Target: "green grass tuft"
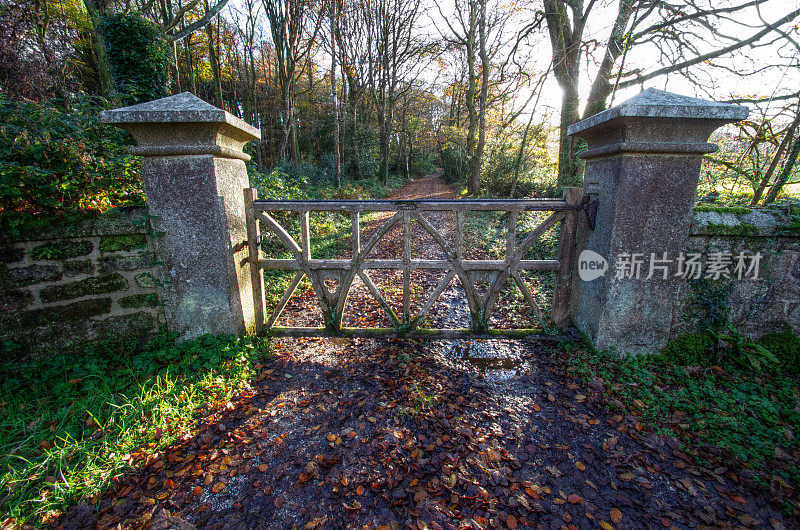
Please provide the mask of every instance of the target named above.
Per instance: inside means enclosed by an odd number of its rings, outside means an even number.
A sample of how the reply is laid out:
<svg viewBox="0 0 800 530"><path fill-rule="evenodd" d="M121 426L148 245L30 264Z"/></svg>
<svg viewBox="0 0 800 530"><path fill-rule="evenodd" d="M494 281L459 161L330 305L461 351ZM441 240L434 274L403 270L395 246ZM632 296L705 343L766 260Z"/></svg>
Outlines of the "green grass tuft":
<svg viewBox="0 0 800 530"><path fill-rule="evenodd" d="M118 343L98 346L81 358L66 355L19 364L7 364L1 367L0 404L0 512L20 524L35 525L48 523L62 510L107 488L113 480L131 471L150 454L156 453L182 436L193 433L195 417L203 404L223 403L235 392L243 388L251 375L251 360L267 351L266 343L258 339L206 336L177 345L170 336L162 336L144 352L128 351Z"/></svg>

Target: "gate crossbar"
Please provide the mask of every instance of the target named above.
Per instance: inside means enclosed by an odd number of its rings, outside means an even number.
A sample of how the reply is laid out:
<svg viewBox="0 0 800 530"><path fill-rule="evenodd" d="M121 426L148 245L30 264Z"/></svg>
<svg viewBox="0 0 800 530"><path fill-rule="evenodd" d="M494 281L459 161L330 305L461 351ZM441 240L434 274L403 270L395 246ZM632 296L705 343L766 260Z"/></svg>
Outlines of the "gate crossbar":
<svg viewBox="0 0 800 530"><path fill-rule="evenodd" d="M517 337L542 331L537 328L507 330L489 329L489 320L499 293L510 278L518 287L541 327L546 327L546 320L521 276L520 271L555 271L556 275L551 320L561 327L566 321L569 284L569 271L582 195L580 188L567 188L562 199L493 200L316 200L258 200L255 189L245 189L249 252L254 292L257 327L277 336L424 337L446 338L509 335ZM464 232L464 214L469 211L500 211L509 213L508 220L505 260L463 260ZM315 259L311 257L309 213L319 211L346 213L352 217L352 259ZM468 302L471 318L471 329L420 329L419 324L455 276L459 278ZM341 325L345 304L355 277L359 277L387 315L395 328L346 328ZM324 328L274 326L303 277L308 277L319 302L325 324ZM403 274L402 314L397 316L366 272L375 269L401 270ZM411 314L411 270L438 270L447 272L416 315ZM279 269L296 271L288 288L268 319L266 313L262 270ZM415 221L438 243L446 259L411 259L411 225ZM546 260L524 260L524 256L537 239L561 221L558 258ZM366 259L378 241L398 224L402 226L403 255L401 259ZM292 259L261 258L259 221L275 235L294 254ZM455 212L456 221L454 241L451 245L423 214L428 212ZM518 213L532 211L553 212L518 244L516 231ZM393 213L362 246L360 214L364 212L386 212ZM301 215L301 237L298 243L269 212L295 212ZM483 294L476 287L476 280L487 278L489 286ZM332 289L325 284L332 279L338 284Z"/></svg>

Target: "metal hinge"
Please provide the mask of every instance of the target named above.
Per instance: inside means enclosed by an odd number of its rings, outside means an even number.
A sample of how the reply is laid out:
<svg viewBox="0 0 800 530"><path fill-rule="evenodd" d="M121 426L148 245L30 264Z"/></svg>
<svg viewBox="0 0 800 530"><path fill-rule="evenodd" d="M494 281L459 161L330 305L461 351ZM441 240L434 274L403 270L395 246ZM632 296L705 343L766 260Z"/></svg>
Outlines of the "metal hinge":
<svg viewBox="0 0 800 530"><path fill-rule="evenodd" d="M583 196L581 204L581 208L586 212L588 225L590 229L594 230L595 228L598 208L598 200L592 198L588 194Z"/></svg>

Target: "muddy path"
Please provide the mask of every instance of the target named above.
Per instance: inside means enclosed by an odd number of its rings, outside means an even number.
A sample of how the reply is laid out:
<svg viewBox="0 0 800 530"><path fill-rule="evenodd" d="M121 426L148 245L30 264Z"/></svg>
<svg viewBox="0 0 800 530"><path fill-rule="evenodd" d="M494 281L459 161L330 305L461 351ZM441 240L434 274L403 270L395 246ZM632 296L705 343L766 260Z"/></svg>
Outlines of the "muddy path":
<svg viewBox="0 0 800 530"><path fill-rule="evenodd" d="M205 410L195 433L108 491L95 505L81 503L62 520L63 527L178 528L607 528L791 527L769 500L737 482L728 470L698 468L680 451L676 439L642 432L634 417L615 416L600 404L603 381L592 381L588 390L564 375L543 343L496 340L489 341L273 339L273 357L260 363L250 388L231 401ZM395 198L454 197L453 192L435 175L409 183ZM435 319L450 325L464 316L456 296ZM374 317L366 304L357 317L377 323L381 309L376 304ZM286 308L288 318L303 322L302 304ZM395 251L391 237L378 251L389 255ZM362 297L356 285L352 299L357 303ZM446 232L447 218L435 221ZM421 244L420 252L438 252Z"/></svg>

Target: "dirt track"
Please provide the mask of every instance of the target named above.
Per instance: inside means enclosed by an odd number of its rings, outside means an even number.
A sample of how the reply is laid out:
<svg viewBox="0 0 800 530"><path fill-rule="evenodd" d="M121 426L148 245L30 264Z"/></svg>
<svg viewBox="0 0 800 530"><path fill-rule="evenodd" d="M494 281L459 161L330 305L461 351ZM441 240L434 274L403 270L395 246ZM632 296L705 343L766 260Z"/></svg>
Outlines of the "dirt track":
<svg viewBox="0 0 800 530"><path fill-rule="evenodd" d="M672 439L639 431L634 418L614 416L598 403L604 382L594 380L586 390L563 376L540 344L509 341L454 341L285 339L274 341L274 357L260 366L251 390L199 420L197 435L170 449L164 458L138 471L93 506L81 504L63 520L64 528L118 525L122 527L285 528L401 528L534 528L648 528L715 526L790 526L766 499L736 483L725 470L694 467ZM453 197L453 191L433 176L410 183L394 198ZM302 320L302 306L286 308L291 319ZM379 252L393 252L391 238ZM463 359L483 356L485 363Z"/></svg>

